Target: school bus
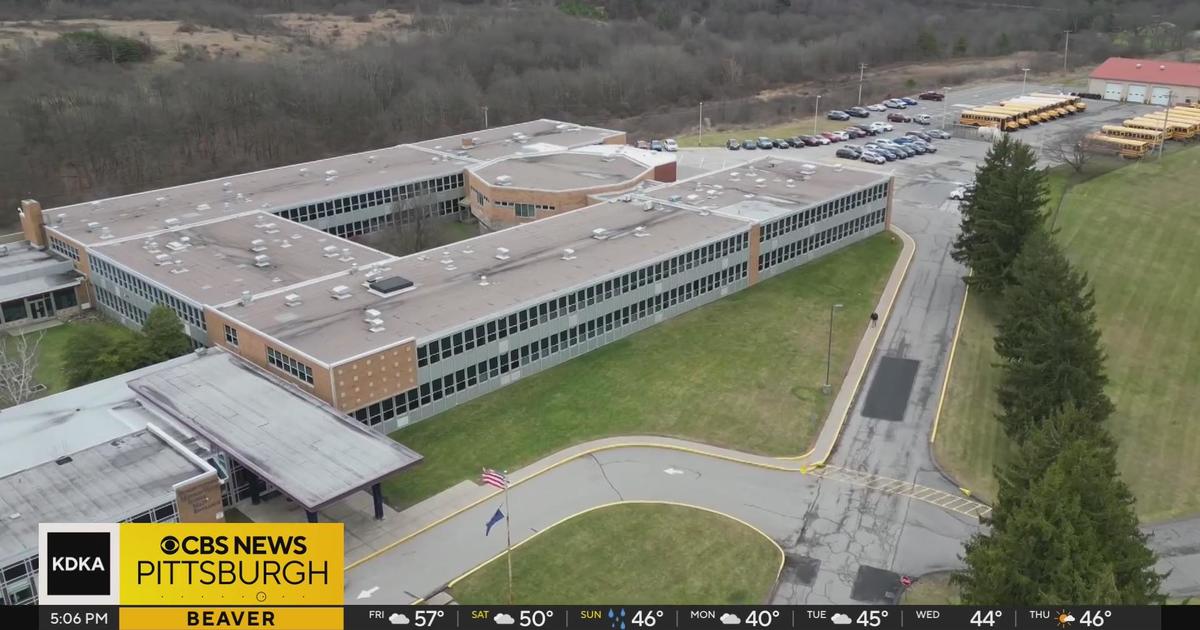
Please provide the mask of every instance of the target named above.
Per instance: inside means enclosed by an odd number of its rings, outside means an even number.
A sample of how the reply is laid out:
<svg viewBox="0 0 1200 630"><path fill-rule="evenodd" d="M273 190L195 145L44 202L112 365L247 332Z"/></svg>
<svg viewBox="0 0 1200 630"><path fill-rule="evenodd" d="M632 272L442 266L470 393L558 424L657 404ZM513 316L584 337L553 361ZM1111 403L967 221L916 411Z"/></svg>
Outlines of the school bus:
<svg viewBox="0 0 1200 630"><path fill-rule="evenodd" d="M1036 107L1041 111L1051 113L1056 117L1063 117L1075 112L1067 109L1067 104L1063 99L1034 97L1024 97L1017 101Z"/></svg>
<svg viewBox="0 0 1200 630"><path fill-rule="evenodd" d="M1180 120L1174 120L1166 121L1157 115L1149 115L1123 121L1123 126L1133 128L1155 130L1163 133L1167 140L1186 140L1195 136L1197 132L1197 123Z"/></svg>
<svg viewBox="0 0 1200 630"><path fill-rule="evenodd" d="M1024 128L1038 122L1024 115L1023 111L1017 108L1010 108L991 105L977 107L973 111L989 113L1005 116L1012 116L1019 127Z"/></svg>
<svg viewBox="0 0 1200 630"><path fill-rule="evenodd" d="M1163 141L1165 135L1162 131L1143 128L1136 128L1113 125L1103 125L1101 131L1105 136L1143 141L1148 143L1154 148Z"/></svg>
<svg viewBox="0 0 1200 630"><path fill-rule="evenodd" d="M1004 131L1014 131L1020 128L1013 115L979 111L973 110L965 110L960 115L960 124L978 127L996 127Z"/></svg>
<svg viewBox="0 0 1200 630"><path fill-rule="evenodd" d="M1108 136L1098 133L1088 134L1085 140L1085 147L1090 150L1115 154L1127 159L1141 159L1149 150L1149 144L1142 141Z"/></svg>
<svg viewBox="0 0 1200 630"><path fill-rule="evenodd" d="M1041 121L1045 122L1067 114L1065 109L1060 112L1053 102L1025 97L1020 97L1002 103L1003 106L1017 108L1025 110L1027 116L1037 116Z"/></svg>
<svg viewBox="0 0 1200 630"><path fill-rule="evenodd" d="M1066 94L1036 93L1032 93L1030 96L1038 98L1057 99L1060 101L1062 107L1066 109L1069 113L1073 113L1085 111L1087 106L1082 97Z"/></svg>
<svg viewBox="0 0 1200 630"><path fill-rule="evenodd" d="M1167 112L1160 112L1146 116L1152 119L1157 118L1161 115L1166 120L1173 124L1177 123L1188 125L1188 129L1185 133L1184 138L1189 139L1200 134L1200 109L1173 107Z"/></svg>

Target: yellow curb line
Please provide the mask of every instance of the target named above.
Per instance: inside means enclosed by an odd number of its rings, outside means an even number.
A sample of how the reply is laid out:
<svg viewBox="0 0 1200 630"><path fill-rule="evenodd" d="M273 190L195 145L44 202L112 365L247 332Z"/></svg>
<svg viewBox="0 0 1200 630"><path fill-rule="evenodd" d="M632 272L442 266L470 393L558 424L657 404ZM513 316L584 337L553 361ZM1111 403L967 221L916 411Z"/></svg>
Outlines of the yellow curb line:
<svg viewBox="0 0 1200 630"><path fill-rule="evenodd" d="M931 444L935 442L945 399L948 389L949 382L952 372L953 363L960 335L962 328L962 324L969 295L969 284L964 291L964 296L958 317L945 372L934 420L929 440Z"/></svg>
<svg viewBox="0 0 1200 630"><path fill-rule="evenodd" d="M668 505L689 508L703 511L718 515L735 521L747 527L760 535L770 542L779 551L780 557L776 578L777 582L785 563L785 552L777 542L759 528L739 518L715 509L680 502L665 500L624 500L602 504L585 509L565 517L548 526L537 531L527 538L512 546L513 551L549 530L567 521L590 512L619 505ZM488 564L507 555L507 551L498 554L479 564L447 583L446 588L451 589L459 582L476 572Z"/></svg>
<svg viewBox="0 0 1200 630"><path fill-rule="evenodd" d="M639 442L624 442L594 447L566 457L511 483L510 489L560 466L593 453L620 448L657 448L675 450L771 470L807 473L804 468L775 465L677 445ZM363 564L429 530L499 495L503 491L495 490L489 494L418 529L345 566L344 572ZM896 293L888 304L887 311L881 319L885 324L890 315L896 298L910 267L916 251L916 244L913 240L913 248L906 262ZM912 238L894 225L889 228L901 234L902 243L906 237L911 242ZM848 407L839 424L836 435L840 433L850 408ZM864 365L855 387L859 386L869 363L869 359ZM774 458L784 461L803 458L812 453L815 448L803 455L792 458ZM875 344L882 331L884 323L877 325ZM826 460L823 459L814 466L823 466Z"/></svg>
<svg viewBox="0 0 1200 630"><path fill-rule="evenodd" d="M903 244L908 241L912 242L913 246L904 265L896 290L889 301L883 314L875 327L875 336L871 343L871 350L867 359L863 364L857 377L853 382L854 388L850 403L846 407L840 419L831 444L822 458L816 465L823 465L829 458L853 406L853 401L862 385L863 380L877 349L878 342L889 319L912 262L915 257L917 247L914 239L905 232L894 225L888 228L899 235ZM816 450L815 447L802 455L776 458L783 460L798 460L807 458Z"/></svg>

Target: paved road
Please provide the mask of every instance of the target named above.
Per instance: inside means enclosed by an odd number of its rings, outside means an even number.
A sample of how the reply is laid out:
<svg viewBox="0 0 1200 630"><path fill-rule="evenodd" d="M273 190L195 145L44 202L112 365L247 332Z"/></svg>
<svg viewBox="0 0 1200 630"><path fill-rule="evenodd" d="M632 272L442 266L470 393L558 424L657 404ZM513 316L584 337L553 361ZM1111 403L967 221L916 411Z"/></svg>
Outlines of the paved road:
<svg viewBox="0 0 1200 630"><path fill-rule="evenodd" d="M788 562L774 598L777 603L812 604L887 600L896 574L919 575L928 571L958 568L962 544L978 526L970 519L904 496L874 492L837 481L755 467L696 454L653 448L622 448L578 458L513 490L514 542L588 507L620 500L651 499L678 501L727 512L759 527L784 547ZM893 221L917 241L917 252L863 386L868 392L885 357L917 362L913 385L898 422L863 416L860 400L854 404L832 464L953 491L955 487L936 470L928 441L957 315L963 298L962 268L947 257L959 220L957 205L946 198L957 182L968 181L987 147L984 143L958 139L939 142L939 154L882 165L859 165L896 173L898 190ZM351 602L360 590L381 587L370 601L404 603L433 594L454 577L504 550L501 535L482 536L483 524L500 502L494 499L478 505L348 572L346 594ZM1174 569L1166 589L1177 594L1200 593L1200 518L1152 527L1152 545L1165 557L1160 567ZM1145 106L1090 102L1090 113L1019 132L1030 144L1045 145L1079 127L1095 128L1104 122L1124 119ZM727 151L718 149L680 152L680 178L762 156L762 151ZM1020 93L1020 83L954 91L943 109L952 115L956 105L975 105ZM789 156L832 164L834 146L793 150ZM923 104L916 113L941 114L943 104ZM1031 84L1028 91L1055 91Z"/></svg>

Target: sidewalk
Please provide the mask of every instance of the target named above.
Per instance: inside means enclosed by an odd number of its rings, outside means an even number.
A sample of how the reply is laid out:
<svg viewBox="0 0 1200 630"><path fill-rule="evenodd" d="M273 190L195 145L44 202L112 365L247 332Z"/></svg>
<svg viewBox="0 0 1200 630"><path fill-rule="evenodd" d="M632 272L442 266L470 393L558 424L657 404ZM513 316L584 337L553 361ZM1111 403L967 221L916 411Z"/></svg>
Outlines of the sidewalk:
<svg viewBox="0 0 1200 630"><path fill-rule="evenodd" d="M579 444L554 453L509 474L510 487L517 486L576 459L596 452L620 448L655 448L682 451L774 470L797 472L807 472L816 467L823 466L835 447L843 425L855 400L859 387L874 354L876 346L916 251L915 240L893 225L891 230L903 243L902 252L882 292L875 311L880 314L880 321L868 327L859 343L840 389L812 449L798 456L781 458L752 454L686 440L655 436L624 436L601 439ZM465 481L402 511L388 515L392 523L385 529L395 537L388 543L378 539L346 551L347 571L495 496L499 491L491 487Z"/></svg>

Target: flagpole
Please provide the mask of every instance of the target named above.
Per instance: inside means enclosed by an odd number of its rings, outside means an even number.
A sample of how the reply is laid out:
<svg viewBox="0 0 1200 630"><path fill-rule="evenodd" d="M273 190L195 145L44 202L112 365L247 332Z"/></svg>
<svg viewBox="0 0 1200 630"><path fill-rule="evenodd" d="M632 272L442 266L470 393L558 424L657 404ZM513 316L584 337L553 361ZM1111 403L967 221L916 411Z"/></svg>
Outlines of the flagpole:
<svg viewBox="0 0 1200 630"><path fill-rule="evenodd" d="M505 519L507 544L506 551L508 575L508 601L509 605L513 605L513 586L512 563L511 526L511 510L509 504L509 483L506 475L504 482L505 507L507 514Z"/></svg>

